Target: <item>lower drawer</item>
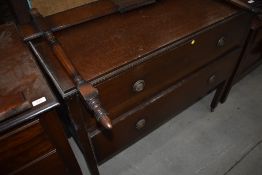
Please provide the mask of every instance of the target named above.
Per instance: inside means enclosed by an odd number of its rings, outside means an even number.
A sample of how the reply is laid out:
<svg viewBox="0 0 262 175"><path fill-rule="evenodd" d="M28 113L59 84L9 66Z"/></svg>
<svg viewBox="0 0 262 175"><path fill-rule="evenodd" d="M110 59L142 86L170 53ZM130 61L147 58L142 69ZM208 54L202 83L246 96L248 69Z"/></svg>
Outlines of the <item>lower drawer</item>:
<svg viewBox="0 0 262 175"><path fill-rule="evenodd" d="M45 133L43 128L37 119L32 122L17 128L5 134L0 136L0 146L1 144L0 153L0 169L1 173L6 174L16 171L22 167L26 166L30 164L43 155L55 149L54 147Z"/></svg>
<svg viewBox="0 0 262 175"><path fill-rule="evenodd" d="M113 131L95 130L91 135L91 139L97 160L100 163L127 146L148 133L172 116L177 114L203 96L209 91L228 79L237 61L239 54L239 50L234 50L225 56L217 60L198 71L194 73L163 91L149 100L141 104L135 108L123 114L113 121Z"/></svg>
<svg viewBox="0 0 262 175"><path fill-rule="evenodd" d="M18 172L13 174L22 175L31 175L35 174L40 175L70 175L69 171L68 170L64 165L64 163L61 159L61 158L57 153L55 150L52 151L46 154L39 158L31 164L28 166L23 167L17 171Z"/></svg>

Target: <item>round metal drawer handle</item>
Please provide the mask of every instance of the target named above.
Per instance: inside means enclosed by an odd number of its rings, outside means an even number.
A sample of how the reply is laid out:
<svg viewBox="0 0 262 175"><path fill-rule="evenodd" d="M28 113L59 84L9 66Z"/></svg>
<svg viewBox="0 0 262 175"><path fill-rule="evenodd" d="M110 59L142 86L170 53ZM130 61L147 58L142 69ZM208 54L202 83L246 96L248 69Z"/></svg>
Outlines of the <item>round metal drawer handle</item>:
<svg viewBox="0 0 262 175"><path fill-rule="evenodd" d="M144 119L139 120L136 124L136 129L140 130L140 129L144 128L146 124L146 120Z"/></svg>
<svg viewBox="0 0 262 175"><path fill-rule="evenodd" d="M214 75L210 76L210 78L208 80L208 81L210 84L215 82L216 78L216 75Z"/></svg>
<svg viewBox="0 0 262 175"><path fill-rule="evenodd" d="M139 80L135 82L133 86L133 90L136 92L140 92L144 90L145 85L145 81L143 80Z"/></svg>
<svg viewBox="0 0 262 175"><path fill-rule="evenodd" d="M218 41L217 46L218 47L220 48L225 46L225 37L221 37Z"/></svg>

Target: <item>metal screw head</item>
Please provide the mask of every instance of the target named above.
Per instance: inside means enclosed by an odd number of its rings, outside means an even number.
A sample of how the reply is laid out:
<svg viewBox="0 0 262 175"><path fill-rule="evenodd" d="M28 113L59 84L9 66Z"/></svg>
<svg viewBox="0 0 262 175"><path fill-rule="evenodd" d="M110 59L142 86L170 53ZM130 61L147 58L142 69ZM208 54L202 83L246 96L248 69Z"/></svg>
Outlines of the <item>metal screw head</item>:
<svg viewBox="0 0 262 175"><path fill-rule="evenodd" d="M136 129L140 130L140 129L144 128L145 124L146 124L146 120L144 119L139 120L136 124Z"/></svg>
<svg viewBox="0 0 262 175"><path fill-rule="evenodd" d="M143 80L139 80L135 82L133 86L133 90L136 92L140 92L144 90L145 85L145 81Z"/></svg>
<svg viewBox="0 0 262 175"><path fill-rule="evenodd" d="M208 81L210 84L214 82L215 82L216 78L216 75L212 75L212 77L211 75Z"/></svg>
<svg viewBox="0 0 262 175"><path fill-rule="evenodd" d="M218 47L220 48L221 47L225 46L225 37L221 37L218 41L217 46Z"/></svg>

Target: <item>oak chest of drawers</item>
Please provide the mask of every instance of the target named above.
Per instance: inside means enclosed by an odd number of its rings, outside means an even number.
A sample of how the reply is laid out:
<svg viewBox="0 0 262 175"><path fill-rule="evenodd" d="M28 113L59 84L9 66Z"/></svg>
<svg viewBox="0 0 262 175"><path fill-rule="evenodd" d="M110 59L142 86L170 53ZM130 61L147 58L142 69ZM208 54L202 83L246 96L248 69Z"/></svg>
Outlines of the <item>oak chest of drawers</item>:
<svg viewBox="0 0 262 175"><path fill-rule="evenodd" d="M62 101L64 109L68 114L68 126L84 155L92 174L99 174L97 166L128 146L144 136L170 118L183 110L211 91L216 90L214 98L211 104L211 109L215 108L225 90L227 83L236 67L243 45L248 33L248 26L251 20L250 14L230 6L222 1L204 0L187 1L179 0L167 0L157 1L155 4L125 13L111 13L110 9L115 7L110 5L108 0L96 2L90 6L85 6L46 17L45 19L50 25L50 31L38 32L39 29L26 26L20 26L26 40L54 86ZM60 57L41 35L54 32L54 36L64 51L61 55L69 58L75 68L83 79L98 90L101 104L106 110L113 126L112 130L106 130L96 121L91 111L87 110L76 85L57 57ZM84 21L82 15L89 15L80 10L86 8L94 12L104 9L109 10L108 15L95 19ZM70 13L79 15L70 17ZM72 19L80 20L73 22Z"/></svg>
<svg viewBox="0 0 262 175"><path fill-rule="evenodd" d="M6 175L13 174L40 174L44 175L49 174L62 175L81 174L81 172L69 144L58 114L58 110L59 104L57 100L48 85L29 50L20 38L15 24L0 25L0 116L0 142L1 146L0 151L0 174Z"/></svg>

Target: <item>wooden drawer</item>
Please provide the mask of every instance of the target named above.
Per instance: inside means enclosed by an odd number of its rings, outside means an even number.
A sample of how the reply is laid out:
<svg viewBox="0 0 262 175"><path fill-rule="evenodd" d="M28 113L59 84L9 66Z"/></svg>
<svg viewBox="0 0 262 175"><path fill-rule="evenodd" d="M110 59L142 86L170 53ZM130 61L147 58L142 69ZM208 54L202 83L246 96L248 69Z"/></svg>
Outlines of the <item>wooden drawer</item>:
<svg viewBox="0 0 262 175"><path fill-rule="evenodd" d="M141 64L137 65L114 77L97 85L98 90L99 90L102 103L108 111L111 118L115 118L122 113L139 104L143 101L162 90L168 87L175 82L200 68L231 49L240 46L245 32L245 28L241 27L243 20L246 20L246 16L241 15L222 23L210 27L209 30L201 32L185 42L175 47L166 50L161 54L159 54Z"/></svg>
<svg viewBox="0 0 262 175"><path fill-rule="evenodd" d="M56 150L54 150L46 154L39 158L34 163L29 166L22 167L16 174L21 175L31 175L35 174L40 175L71 175L64 165L64 163L61 159L61 157L57 154Z"/></svg>
<svg viewBox="0 0 262 175"><path fill-rule="evenodd" d="M12 172L16 171L22 167L30 164L38 158L54 149L48 138L45 134L43 129L38 120L18 128L5 134L0 137L0 146L1 144L0 153L0 164L1 174L8 174Z"/></svg>
<svg viewBox="0 0 262 175"><path fill-rule="evenodd" d="M132 110L125 113L115 120L114 121L113 131L105 131L95 130L91 135L91 139L98 162L100 163L139 138L143 136L170 117L180 112L188 106L192 104L201 97L227 79L231 73L237 61L239 53L239 49L238 49L219 59L168 88L147 101L147 102L141 104Z"/></svg>

